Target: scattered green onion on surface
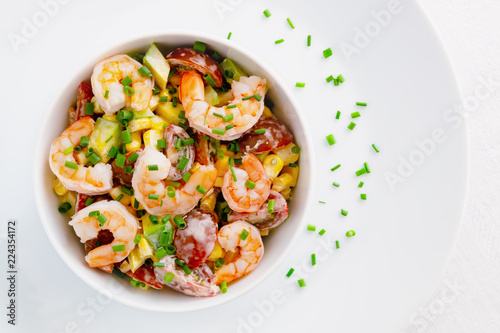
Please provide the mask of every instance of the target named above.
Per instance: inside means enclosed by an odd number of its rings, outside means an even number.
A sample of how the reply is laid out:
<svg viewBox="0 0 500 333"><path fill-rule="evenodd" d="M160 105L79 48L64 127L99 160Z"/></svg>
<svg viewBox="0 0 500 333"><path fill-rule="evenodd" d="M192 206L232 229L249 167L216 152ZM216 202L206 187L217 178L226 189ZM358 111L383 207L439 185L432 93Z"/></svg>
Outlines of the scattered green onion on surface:
<svg viewBox="0 0 500 333"><path fill-rule="evenodd" d="M300 279L297 281L300 287L305 287L306 285L305 281L302 279Z"/></svg>
<svg viewBox="0 0 500 333"><path fill-rule="evenodd" d="M74 150L75 149L71 146L67 148L63 151L64 155L68 155L72 153Z"/></svg>
<svg viewBox="0 0 500 333"><path fill-rule="evenodd" d="M126 248L124 244L120 245L112 246L113 253L114 252L118 252L125 251ZM102 214L101 216L103 216Z"/></svg>
<svg viewBox="0 0 500 333"><path fill-rule="evenodd" d="M86 103L85 108L85 115L93 115L94 113L94 103Z"/></svg>
<svg viewBox="0 0 500 333"><path fill-rule="evenodd" d="M268 18L272 15L270 11L267 9L265 10L264 10L263 14L264 14L266 18Z"/></svg>
<svg viewBox="0 0 500 333"><path fill-rule="evenodd" d="M346 232L346 236L348 237L352 237L356 235L354 234L356 234L354 230L350 230Z"/></svg>
<svg viewBox="0 0 500 333"><path fill-rule="evenodd" d="M195 41L193 47L193 49L199 52L204 53L205 53L207 45L205 43L197 41Z"/></svg>
<svg viewBox="0 0 500 333"><path fill-rule="evenodd" d="M63 214L68 212L72 207L72 206L69 202L65 202L63 203L58 207L58 211Z"/></svg>
<svg viewBox="0 0 500 333"><path fill-rule="evenodd" d="M377 152L375 153L379 153L379 151L378 147L374 144L372 144L373 149Z"/></svg>
<svg viewBox="0 0 500 333"><path fill-rule="evenodd" d="M69 161L65 161L65 167L71 168L72 169L76 169L74 170L78 169L78 164L74 162Z"/></svg>
<svg viewBox="0 0 500 333"><path fill-rule="evenodd" d="M316 231L316 226L314 225L308 225L307 228L307 230L312 231Z"/></svg>
<svg viewBox="0 0 500 333"><path fill-rule="evenodd" d="M138 71L140 75L146 77L151 78L152 76L152 74L146 66L144 66L140 68L139 67Z"/></svg>
<svg viewBox="0 0 500 333"><path fill-rule="evenodd" d="M157 171L158 169L158 165L148 165L148 170L151 171Z"/></svg>
<svg viewBox="0 0 500 333"><path fill-rule="evenodd" d="M316 254L314 253L312 254L311 255L311 264L312 266L316 265Z"/></svg>
<svg viewBox="0 0 500 333"><path fill-rule="evenodd" d="M254 187L256 186L255 182L251 181L252 180L248 180L245 182L245 186L250 189L256 188Z"/></svg>
<svg viewBox="0 0 500 333"><path fill-rule="evenodd" d="M275 44L279 44L284 42L284 39L278 39L280 40L276 40L275 43Z"/></svg>
<svg viewBox="0 0 500 333"><path fill-rule="evenodd" d="M336 114L336 119L339 119L341 114L340 110L339 112L338 110Z"/></svg>
<svg viewBox="0 0 500 333"><path fill-rule="evenodd" d="M339 187L341 185L339 183L335 182L333 182L332 185L336 187Z"/></svg>
<svg viewBox="0 0 500 333"><path fill-rule="evenodd" d="M357 107L358 106L362 106L366 107L367 105L367 103L360 102L356 102Z"/></svg>
<svg viewBox="0 0 500 333"><path fill-rule="evenodd" d="M175 218L174 216L174 221L177 226L179 229L183 229L186 228L186 223L182 217L180 216L176 216Z"/></svg>
<svg viewBox="0 0 500 333"><path fill-rule="evenodd" d="M196 191L197 191L202 194L204 194L208 191L201 185L197 185L196 187Z"/></svg>
<svg viewBox="0 0 500 333"><path fill-rule="evenodd" d="M304 88L305 87L305 83L301 82L296 82L296 85L295 86L300 88Z"/></svg>
<svg viewBox="0 0 500 333"><path fill-rule="evenodd" d="M232 35L232 32L229 32L229 33L227 37L228 41L231 37Z"/></svg>
<svg viewBox="0 0 500 333"><path fill-rule="evenodd" d="M332 48L328 48L323 51L323 55L325 59L331 56L333 53L331 49Z"/></svg>
<svg viewBox="0 0 500 333"><path fill-rule="evenodd" d="M248 238L249 233L248 231L244 229L240 235L239 236L240 239L242 240L246 240L247 236Z"/></svg>
<svg viewBox="0 0 500 333"><path fill-rule="evenodd" d="M275 199L270 199L269 201L268 199L268 203L267 212L268 214L272 214L274 211Z"/></svg>
<svg viewBox="0 0 500 333"><path fill-rule="evenodd" d="M341 164L339 164L337 165L332 168L331 167L331 171L334 171L341 167Z"/></svg>
<svg viewBox="0 0 500 333"><path fill-rule="evenodd" d="M363 166L363 168L357 171L356 172L356 176L361 176L361 175L366 173L366 170Z"/></svg>
<svg viewBox="0 0 500 333"><path fill-rule="evenodd" d="M329 145L331 146L335 144L336 142L335 138L334 138L333 134L329 134L331 135L326 136L326 139Z"/></svg>
<svg viewBox="0 0 500 333"><path fill-rule="evenodd" d="M166 273L164 277L164 281L167 283L169 283L173 281L175 275L173 274L175 273L169 272L167 273Z"/></svg>
<svg viewBox="0 0 500 333"><path fill-rule="evenodd" d="M226 293L228 289L227 284L227 282L225 281L223 281L220 286L221 291L224 295Z"/></svg>
<svg viewBox="0 0 500 333"><path fill-rule="evenodd" d="M161 262L153 262L153 267L165 267L165 264Z"/></svg>
<svg viewBox="0 0 500 333"><path fill-rule="evenodd" d="M166 140L164 139L158 139L157 142L157 148L160 149L165 149L167 147Z"/></svg>
<svg viewBox="0 0 500 333"><path fill-rule="evenodd" d="M360 117L360 113L358 112L354 112L352 113L351 114L351 118L354 118L352 119L359 117Z"/></svg>
<svg viewBox="0 0 500 333"><path fill-rule="evenodd" d="M364 164L364 167L366 171L366 173L371 173L371 171L366 161Z"/></svg>
<svg viewBox="0 0 500 333"><path fill-rule="evenodd" d="M338 240L336 240L336 248L339 249L340 245Z"/></svg>
<svg viewBox="0 0 500 333"><path fill-rule="evenodd" d="M353 130L355 128L356 124L353 122L352 122L348 125L348 128L349 130Z"/></svg>
<svg viewBox="0 0 500 333"><path fill-rule="evenodd" d="M366 194L360 194L361 201L362 200L366 200L367 197Z"/></svg>
<svg viewBox="0 0 500 333"><path fill-rule="evenodd" d="M148 197L148 199L153 200L157 200L159 199L159 195L157 194L149 194Z"/></svg>
<svg viewBox="0 0 500 333"><path fill-rule="evenodd" d="M89 206L90 205L94 202L94 198L89 197L86 199L85 206Z"/></svg>
<svg viewBox="0 0 500 333"><path fill-rule="evenodd" d="M341 209L341 215L346 216L348 215L348 211L343 209Z"/></svg>
<svg viewBox="0 0 500 333"><path fill-rule="evenodd" d="M137 234L134 239L134 243L136 244L139 244L142 236L141 234Z"/></svg>
<svg viewBox="0 0 500 333"><path fill-rule="evenodd" d="M308 47L311 46L311 35L308 35L307 38L307 45Z"/></svg>
<svg viewBox="0 0 500 333"><path fill-rule="evenodd" d="M288 19L287 17L287 21L291 28L294 29L295 27L289 17Z"/></svg>
<svg viewBox="0 0 500 333"><path fill-rule="evenodd" d="M121 186L121 192L122 192L130 196L132 196L134 194L133 190L125 186Z"/></svg>
<svg viewBox="0 0 500 333"><path fill-rule="evenodd" d="M258 135L260 134L264 134L266 133L266 129L256 129L258 130L254 130L254 134Z"/></svg>
<svg viewBox="0 0 500 333"><path fill-rule="evenodd" d="M362 188L364 184L365 183L361 181L358 185L359 188Z"/></svg>
<svg viewBox="0 0 500 333"><path fill-rule="evenodd" d="M119 202L124 196L124 194L121 194L114 200L117 201Z"/></svg>
<svg viewBox="0 0 500 333"><path fill-rule="evenodd" d="M289 268L291 269L287 272L286 277L289 277L293 274L294 270L293 268Z"/></svg>
<svg viewBox="0 0 500 333"><path fill-rule="evenodd" d="M322 201L317 201L322 204L326 204L326 202Z"/></svg>

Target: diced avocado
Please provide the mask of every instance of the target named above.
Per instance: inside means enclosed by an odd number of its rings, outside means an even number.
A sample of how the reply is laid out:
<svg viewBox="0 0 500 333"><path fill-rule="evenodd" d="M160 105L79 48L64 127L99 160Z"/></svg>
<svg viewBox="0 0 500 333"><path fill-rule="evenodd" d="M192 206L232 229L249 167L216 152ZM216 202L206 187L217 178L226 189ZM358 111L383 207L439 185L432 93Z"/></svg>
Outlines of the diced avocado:
<svg viewBox="0 0 500 333"><path fill-rule="evenodd" d="M154 76L156 85L161 89L165 89L167 84L170 67L168 62L164 56L161 53L154 43L152 43L143 60L144 65L149 69Z"/></svg>
<svg viewBox="0 0 500 333"><path fill-rule="evenodd" d="M161 116L163 118L168 122L172 124L178 125L182 120L182 119L178 117L180 112L184 110L182 104L178 102L176 107L174 107L172 102L160 102L157 107L155 111L157 115Z"/></svg>
<svg viewBox="0 0 500 333"><path fill-rule="evenodd" d="M225 105L229 103L229 102L233 100L232 90L230 90L226 92L217 92L218 96L219 105Z"/></svg>
<svg viewBox="0 0 500 333"><path fill-rule="evenodd" d="M174 235L174 229L170 222L162 223L161 217L156 225L152 223L149 218L149 213L142 219L143 229L144 235L149 242L153 247L156 251L159 247L163 247L160 244L160 238L163 233L169 233L168 238L166 244L172 244Z"/></svg>
<svg viewBox="0 0 500 333"><path fill-rule="evenodd" d="M224 74L228 83L232 84L233 80L239 81L240 77L243 76L247 76L247 74L242 70L229 58L225 58L220 64L224 73L225 73L226 69L229 72L233 73L233 77L229 78Z"/></svg>
<svg viewBox="0 0 500 333"><path fill-rule="evenodd" d="M97 118L93 131L90 136L89 145L100 158L103 163L107 163L111 159L107 155L112 146L120 147L122 143L120 125L114 122L106 120L102 118Z"/></svg>
<svg viewBox="0 0 500 333"><path fill-rule="evenodd" d="M211 105L215 105L219 104L219 98L217 92L209 85L208 84L205 88L205 101Z"/></svg>
<svg viewBox="0 0 500 333"><path fill-rule="evenodd" d="M149 108L141 111L137 111L133 110L133 118L131 119L147 118L151 118L155 116L153 112L152 112Z"/></svg>

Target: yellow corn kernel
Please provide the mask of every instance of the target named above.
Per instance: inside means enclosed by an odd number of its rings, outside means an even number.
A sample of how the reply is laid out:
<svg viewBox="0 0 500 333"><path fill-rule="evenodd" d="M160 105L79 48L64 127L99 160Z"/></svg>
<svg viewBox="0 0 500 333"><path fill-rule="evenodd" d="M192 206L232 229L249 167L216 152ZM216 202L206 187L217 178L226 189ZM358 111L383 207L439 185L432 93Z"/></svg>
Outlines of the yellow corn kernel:
<svg viewBox="0 0 500 333"><path fill-rule="evenodd" d="M121 123L116 119L116 115L103 115L102 118L109 121L116 123Z"/></svg>
<svg viewBox="0 0 500 333"><path fill-rule="evenodd" d="M229 169L229 156L224 155L224 157L220 159L218 159L216 163L214 165L218 172L218 176L221 177L223 177L228 169Z"/></svg>
<svg viewBox="0 0 500 333"><path fill-rule="evenodd" d="M130 253L128 257L128 260L130 264L132 272L135 272L139 267L143 265L146 259L152 258L154 254L151 246L144 236L142 236L139 243Z"/></svg>
<svg viewBox="0 0 500 333"><path fill-rule="evenodd" d="M223 154L230 157L234 157L235 153L231 151L228 151L227 149L227 145L225 144L221 144L219 148L221 150L225 153Z"/></svg>
<svg viewBox="0 0 500 333"><path fill-rule="evenodd" d="M142 144L141 132L134 132L132 133L131 134L132 142L125 145L126 150L127 152L131 152L137 150L141 148Z"/></svg>
<svg viewBox="0 0 500 333"><path fill-rule="evenodd" d="M210 194L204 196L201 200L200 205L200 209L211 212L213 212L215 208L218 191L213 190Z"/></svg>
<svg viewBox="0 0 500 333"><path fill-rule="evenodd" d="M207 260L212 261L216 261L217 259L225 256L225 252L220 245L218 241L217 241L213 250L209 257L208 256Z"/></svg>
<svg viewBox="0 0 500 333"><path fill-rule="evenodd" d="M121 195L123 194L123 196L119 201L122 205L127 206L131 204L131 197L127 194L126 194L121 191L121 187L115 187L109 192L110 194L114 201L115 200Z"/></svg>
<svg viewBox="0 0 500 333"><path fill-rule="evenodd" d="M152 122L150 118L140 118L138 119L134 119L130 121L127 127L130 131L132 133L143 130L151 129L152 125Z"/></svg>
<svg viewBox="0 0 500 333"><path fill-rule="evenodd" d="M124 273L125 273L131 270L131 266L127 260L124 260L120 266L119 269Z"/></svg>
<svg viewBox="0 0 500 333"><path fill-rule="evenodd" d="M223 181L224 177L217 177L214 185L216 187L222 187L223 183Z"/></svg>
<svg viewBox="0 0 500 333"><path fill-rule="evenodd" d="M149 109L154 112L159 102L159 96L155 95L153 95L150 100L149 105Z"/></svg>
<svg viewBox="0 0 500 333"><path fill-rule="evenodd" d="M148 146L157 149L157 142L158 140L163 138L162 133L161 131L155 130L149 130L143 133L143 139L145 146Z"/></svg>
<svg viewBox="0 0 500 333"><path fill-rule="evenodd" d="M200 168L201 164L198 162L194 162L192 167L189 172L192 174L193 174Z"/></svg>
<svg viewBox="0 0 500 333"><path fill-rule="evenodd" d="M136 200L134 195L130 197L131 205L135 210L143 210L144 208L140 202L139 204L139 201ZM135 202L137 201L137 203Z"/></svg>
<svg viewBox="0 0 500 333"><path fill-rule="evenodd" d="M182 104L178 100L176 108L174 107L172 102L160 102L156 108L155 113L165 119L168 123L177 125L183 120L178 117L180 112L180 111L184 111Z"/></svg>
<svg viewBox="0 0 500 333"><path fill-rule="evenodd" d="M284 190L291 185L293 181L293 177L289 174L285 173L279 176L273 181L272 190L279 192L283 191Z"/></svg>
<svg viewBox="0 0 500 333"><path fill-rule="evenodd" d="M295 163L299 158L299 153L296 154L292 152L292 148L296 146L293 142L280 149L274 151L274 153L280 157L283 161L286 166L290 163Z"/></svg>
<svg viewBox="0 0 500 333"><path fill-rule="evenodd" d="M262 162L260 163L263 163L265 159L269 154L269 152L265 152L263 153L258 154L254 155Z"/></svg>
<svg viewBox="0 0 500 333"><path fill-rule="evenodd" d="M279 156L274 154L270 154L264 159L263 166L271 181L271 182L278 176L282 169L284 165L283 161Z"/></svg>
<svg viewBox="0 0 500 333"><path fill-rule="evenodd" d="M53 187L54 191L58 196L62 196L66 194L68 191L60 181L58 178L55 178L53 183Z"/></svg>
<svg viewBox="0 0 500 333"><path fill-rule="evenodd" d="M267 236L269 234L269 230L261 230L260 233L261 236Z"/></svg>
<svg viewBox="0 0 500 333"><path fill-rule="evenodd" d="M272 117L274 118L275 116L274 115L268 107L266 106L263 111L262 117L263 116Z"/></svg>
<svg viewBox="0 0 500 333"><path fill-rule="evenodd" d="M155 116L151 118L150 118L152 122L152 129L155 130L162 131L168 126L168 122L166 122L166 120L159 116Z"/></svg>
<svg viewBox="0 0 500 333"><path fill-rule="evenodd" d="M283 196L285 200L288 200L292 197L291 196L292 191L290 187L288 187L286 188L279 193Z"/></svg>
<svg viewBox="0 0 500 333"><path fill-rule="evenodd" d="M94 114L104 114L104 112L97 101L95 97L95 96L91 98L91 103L94 103Z"/></svg>
<svg viewBox="0 0 500 333"><path fill-rule="evenodd" d="M299 174L299 168L298 164L296 167L290 167L289 165L285 165L287 166L284 166L281 172L282 174L287 173L291 175L292 175L293 179L292 184L289 186L294 187L298 184L297 183Z"/></svg>

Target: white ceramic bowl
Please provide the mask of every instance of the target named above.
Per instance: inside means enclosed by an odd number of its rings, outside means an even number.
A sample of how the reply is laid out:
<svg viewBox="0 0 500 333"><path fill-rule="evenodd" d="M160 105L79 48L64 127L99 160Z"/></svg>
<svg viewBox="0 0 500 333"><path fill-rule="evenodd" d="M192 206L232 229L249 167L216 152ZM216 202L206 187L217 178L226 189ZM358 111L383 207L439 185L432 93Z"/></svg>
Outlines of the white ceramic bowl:
<svg viewBox="0 0 500 333"><path fill-rule="evenodd" d="M295 100L286 86L264 62L229 41L212 36L197 33L175 32L163 32L137 37L126 42L118 43L84 63L75 64L74 75L67 83L47 113L39 135L34 166L34 188L37 208L45 230L51 242L62 259L78 276L95 289L120 302L140 309L168 312L183 312L204 309L225 303L254 288L270 274L281 261L295 241L299 232L305 225L305 218L313 191L312 185L313 159L311 155L311 142ZM295 137L295 142L301 147L300 166L300 177L290 207L290 216L287 221L265 238L265 254L255 271L230 285L230 292L210 298L193 298L166 288L161 291L153 290L143 291L128 285L128 279L120 279L96 269L90 269L84 259L84 248L68 223L68 217L59 213L57 209L58 203L52 188L54 177L50 170L48 162L49 148L52 142L67 126L67 109L74 103L76 96L76 89L81 80L89 80L94 64L100 60L115 54L133 51L146 51L151 42L155 42L164 53L180 46L191 46L197 40L207 43L211 49L217 50L220 54L234 59L247 72L267 79L269 90L268 95L275 104L273 111L291 130Z"/></svg>

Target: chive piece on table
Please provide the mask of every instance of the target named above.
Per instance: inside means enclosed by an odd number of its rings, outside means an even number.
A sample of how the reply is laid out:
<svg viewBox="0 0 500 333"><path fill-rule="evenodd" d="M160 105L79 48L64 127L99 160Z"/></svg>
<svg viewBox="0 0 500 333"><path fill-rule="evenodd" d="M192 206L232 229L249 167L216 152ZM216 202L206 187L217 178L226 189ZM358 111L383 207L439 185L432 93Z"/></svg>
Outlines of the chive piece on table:
<svg viewBox="0 0 500 333"><path fill-rule="evenodd" d="M353 130L355 128L356 124L353 122L352 122L348 125L348 128L349 130Z"/></svg>
<svg viewBox="0 0 500 333"><path fill-rule="evenodd" d="M333 53L331 49L332 48L328 48L323 51L323 55L325 59L331 56Z"/></svg>
<svg viewBox="0 0 500 333"><path fill-rule="evenodd" d="M304 280L302 279L300 279L297 281L299 285L299 287L305 287L306 285Z"/></svg>
<svg viewBox="0 0 500 333"><path fill-rule="evenodd" d="M335 138L334 138L333 134L329 134L331 135L326 136L326 139L329 145L331 146L335 144L336 142Z"/></svg>
<svg viewBox="0 0 500 333"><path fill-rule="evenodd" d="M337 165L332 168L331 167L331 171L334 171L341 167L341 164L339 164Z"/></svg>
<svg viewBox="0 0 500 333"><path fill-rule="evenodd" d="M305 87L305 83L301 82L296 82L296 85L295 86L300 88L304 88Z"/></svg>
<svg viewBox="0 0 500 333"><path fill-rule="evenodd" d="M292 22L290 18L287 18L287 21L291 28L294 29L295 27Z"/></svg>
<svg viewBox="0 0 500 333"><path fill-rule="evenodd" d="M295 269L291 268L290 269L286 275L286 277L289 277L293 274L294 270Z"/></svg>
<svg viewBox="0 0 500 333"><path fill-rule="evenodd" d="M249 233L248 231L244 229L240 235L239 236L240 239L242 240L246 240L247 236L248 238Z"/></svg>
<svg viewBox="0 0 500 333"><path fill-rule="evenodd" d="M341 215L346 216L348 215L348 211L343 209L341 209Z"/></svg>
<svg viewBox="0 0 500 333"><path fill-rule="evenodd" d="M366 194L360 194L361 201L362 200L366 200L367 197Z"/></svg>
<svg viewBox="0 0 500 333"><path fill-rule="evenodd" d="M264 14L266 18L268 18L272 15L270 11L267 9L265 10L264 10L263 14Z"/></svg>
<svg viewBox="0 0 500 333"><path fill-rule="evenodd" d="M346 232L346 236L348 237L352 237L356 235L354 234L356 234L354 230L350 230Z"/></svg>
<svg viewBox="0 0 500 333"><path fill-rule="evenodd" d="M307 230L312 231L316 231L316 226L314 225L308 225L307 228Z"/></svg>

